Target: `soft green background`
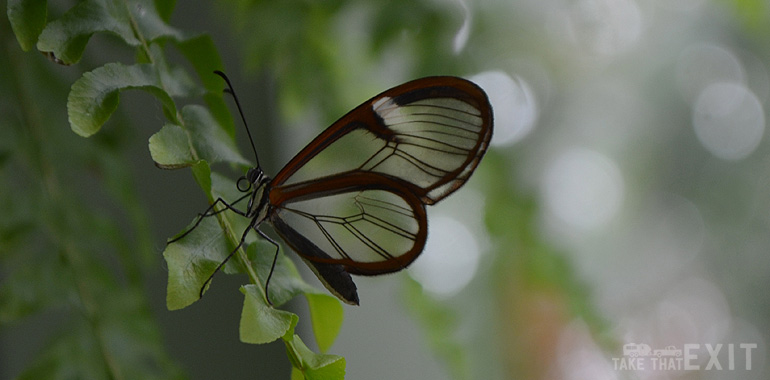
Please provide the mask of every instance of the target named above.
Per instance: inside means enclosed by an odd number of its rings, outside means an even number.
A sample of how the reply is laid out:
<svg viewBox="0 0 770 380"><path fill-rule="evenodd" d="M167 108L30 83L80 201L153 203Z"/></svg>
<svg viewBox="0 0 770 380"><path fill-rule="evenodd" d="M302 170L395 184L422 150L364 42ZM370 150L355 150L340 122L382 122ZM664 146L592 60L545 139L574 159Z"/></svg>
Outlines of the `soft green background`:
<svg viewBox="0 0 770 380"><path fill-rule="evenodd" d="M238 92L264 168L273 175L305 143L343 113L382 90L418 76L449 74L475 79L488 90L497 116L493 146L466 188L429 210L432 225L447 227L448 237L433 229L431 238L465 237L444 247L429 242L439 253L427 272L456 285L474 267L471 282L450 295L425 291L408 274L425 281L424 269L376 278L357 278L361 307L345 307L345 323L329 353L345 357L347 378L623 379L627 378L756 379L767 377L770 322L770 155L764 132L770 95L770 6L763 0L526 0L436 1L249 1L179 2L168 24L189 34L209 33ZM63 260L96 260L76 253L101 251L118 284L136 284L130 297L82 308L90 312L136 313L147 336L112 337L129 352L144 341L165 378L288 378L290 367L283 344L252 345L239 342L243 277L219 273L204 298L184 310L166 310L165 240L181 231L207 202L188 170L160 170L153 164L146 141L166 123L162 103L142 91L122 92L118 111L99 133L85 140L69 128L66 105L69 88L82 74L109 62L134 63L136 53L113 34L94 34L80 62L67 67L54 64L34 50L23 52L5 17L0 22L0 293L5 304L0 319L0 379L14 378L34 360L64 365L39 354L73 311L73 293L56 284L78 283L78 274ZM613 367L625 343L644 343L653 347L754 343L751 372L743 370L743 352L736 351L736 371L621 371ZM300 299L288 304L301 318L296 330L314 351L306 302ZM94 341L86 314L78 339L56 349L74 356ZM24 271L43 273L48 281L10 288L8 278L24 278ZM14 320L28 299L47 305L45 311ZM47 19L53 20L74 4L51 0ZM71 240L57 238L68 234L51 226L92 231ZM93 219L73 220L68 210L93 209ZM168 60L189 66L180 51L169 47ZM236 130L242 155L251 160L244 133ZM704 369L709 355L700 350L697 363ZM298 262L307 281L316 279ZM451 229L459 219L467 230ZM720 357L724 368L728 359L724 348Z"/></svg>

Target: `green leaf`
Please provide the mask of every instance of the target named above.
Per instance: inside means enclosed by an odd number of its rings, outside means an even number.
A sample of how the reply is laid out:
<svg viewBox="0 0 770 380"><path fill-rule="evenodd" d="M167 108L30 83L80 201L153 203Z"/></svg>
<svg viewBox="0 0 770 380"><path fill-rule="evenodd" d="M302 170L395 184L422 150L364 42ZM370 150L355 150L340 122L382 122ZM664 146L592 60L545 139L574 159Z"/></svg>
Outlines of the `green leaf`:
<svg viewBox="0 0 770 380"><path fill-rule="evenodd" d="M212 173L209 164L205 161L199 161L196 165L192 166L192 170L193 176L198 184L207 196L210 201L213 201L212 192Z"/></svg>
<svg viewBox="0 0 770 380"><path fill-rule="evenodd" d="M163 20L168 21L173 13L174 8L176 4L176 0L156 0L155 2L158 13Z"/></svg>
<svg viewBox="0 0 770 380"><path fill-rule="evenodd" d="M315 339L321 351L325 352L334 342L341 328L344 317L344 310L339 300L325 291L315 288L304 281L293 262L286 254L280 254L277 259L275 268L272 274L268 288L271 302L276 306L280 306L300 293L304 294L308 302ZM248 247L247 253L257 270L259 278L267 280L275 251L275 247L270 243L261 239L259 239Z"/></svg>
<svg viewBox="0 0 770 380"><path fill-rule="evenodd" d="M190 105L184 107L182 111L182 117L186 126L190 133L195 154L199 159L203 159L211 164L219 162L225 162L248 166L252 164L241 156L232 137L219 125L206 108L196 105Z"/></svg>
<svg viewBox="0 0 770 380"><path fill-rule="evenodd" d="M291 335L298 321L298 317L293 313L277 309L267 304L263 294L256 285L246 285L241 288L241 292L245 295L244 304L241 316L240 325L240 340L245 343L262 344L271 342L287 335Z"/></svg>
<svg viewBox="0 0 770 380"><path fill-rule="evenodd" d="M326 352L332 345L336 339L342 326L344 315L343 306L337 298L328 294L322 294L304 293L310 310L313 329L317 344L321 352Z"/></svg>
<svg viewBox="0 0 770 380"><path fill-rule="evenodd" d="M310 380L333 380L344 379L346 363L344 357L327 354L317 354L311 351L302 341L298 335L294 335L292 340L286 342L288 353L295 369L302 373L305 379ZM293 370L292 379L296 378Z"/></svg>
<svg viewBox="0 0 770 380"><path fill-rule="evenodd" d="M222 97L225 82L219 76L214 74L214 70L224 70L224 65L214 43L213 39L208 35L203 34L180 42L176 45L193 66L204 86L207 92L204 96L205 101L214 117L218 122L227 132L231 138L235 138L235 128L232 116Z"/></svg>
<svg viewBox="0 0 770 380"><path fill-rule="evenodd" d="M303 374L298 368L294 367L292 367L290 380L304 380L305 378Z"/></svg>
<svg viewBox="0 0 770 380"><path fill-rule="evenodd" d="M128 66L118 63L110 63L85 74L73 84L67 103L70 124L73 131L86 138L97 132L117 108L119 92L128 89L142 89L156 96L163 104L170 116L176 114L176 107L173 100L162 87L153 65L149 64L143 64Z"/></svg>
<svg viewBox="0 0 770 380"><path fill-rule="evenodd" d="M218 94L208 93L204 94L204 101L208 106L211 113L218 123L232 139L235 139L235 127L230 110L223 100L221 90Z"/></svg>
<svg viewBox="0 0 770 380"><path fill-rule="evenodd" d="M241 234L248 226L249 220L231 211L224 211L214 216L204 217L195 228L190 231L198 217L175 238L185 234L181 239L168 244L163 254L168 266L169 278L167 293L167 306L171 311L188 306L199 299L201 289L219 264L223 262L234 249ZM205 160L192 166L194 176L212 202L219 197L230 200L235 199L238 192L233 182L222 176L211 172ZM236 273L243 272L244 268L235 254L222 269L226 273ZM254 240L254 238L246 238L246 244Z"/></svg>
<svg viewBox="0 0 770 380"><path fill-rule="evenodd" d="M161 86L171 97L188 97L192 98L202 96L205 92L194 80L185 68L181 66L168 63L163 48L163 44L152 44L148 47L151 58L149 63L153 63L155 66L159 75Z"/></svg>
<svg viewBox="0 0 770 380"><path fill-rule="evenodd" d="M35 46L42 31L46 24L47 18L47 1L39 0L9 0L7 4L7 12L9 21L19 43L24 51L28 51Z"/></svg>
<svg viewBox="0 0 770 380"><path fill-rule="evenodd" d="M60 18L49 23L39 36L37 47L41 52L50 52L64 64L72 64L79 61L91 36L95 33L102 32L109 32L117 36L130 46L139 46L153 41L160 38L170 38L179 39L183 38L182 33L167 25L157 12L153 3L148 0L137 1L128 3L104 0L86 0L79 3L70 9Z"/></svg>
<svg viewBox="0 0 770 380"><path fill-rule="evenodd" d="M214 70L223 70L223 64L212 38L206 34L202 34L177 43L177 46L194 68L201 79L205 87L209 92L221 94L224 87L224 82L219 76L214 74Z"/></svg>
<svg viewBox="0 0 770 380"><path fill-rule="evenodd" d="M51 52L66 65L79 62L87 43L93 33L109 31L120 37L123 41L132 46L137 46L141 43L133 34L127 12L115 3L105 3L94 0L87 0L79 3L70 9L60 18L49 23L40 35L37 47L41 52Z"/></svg>
<svg viewBox="0 0 770 380"><path fill-rule="evenodd" d="M164 16L160 14L156 6L156 2L152 0L133 0L127 4L130 15L135 22L139 33L146 42L151 42L160 39L172 39L176 41L180 41L186 38L185 34L179 30L168 25L165 20L170 12L168 8L163 9Z"/></svg>
<svg viewBox="0 0 770 380"><path fill-rule="evenodd" d="M157 166L167 169L171 169L195 165L200 159L206 160L209 164L220 162L226 162L249 166L249 162L238 153L235 143L229 135L219 125L212 117L206 108L195 105L188 105L182 111L182 118L189 134L183 127L175 125L167 125L150 138L150 148L151 154Z"/></svg>
<svg viewBox="0 0 770 380"><path fill-rule="evenodd" d="M270 299L274 306L278 306L282 305L297 295L304 292L318 292L315 288L304 282L291 259L284 254L279 254L276 260L276 265L271 277L270 271L275 251L275 247L269 242L263 239L257 239L254 243L249 245L247 252L248 256L257 270L259 278L266 280L270 275L270 282L268 287L270 294Z"/></svg>
<svg viewBox="0 0 770 380"><path fill-rule="evenodd" d="M214 217L203 218L198 226L182 239L168 244L164 250L163 255L168 267L167 306L168 310L175 310L183 308L200 299L200 290L219 264L227 257L228 245L223 230Z"/></svg>
<svg viewBox="0 0 770 380"><path fill-rule="evenodd" d="M153 160L158 167L165 169L172 169L191 166L198 162L192 154L188 135L179 125L167 124L161 130L149 138L149 149Z"/></svg>

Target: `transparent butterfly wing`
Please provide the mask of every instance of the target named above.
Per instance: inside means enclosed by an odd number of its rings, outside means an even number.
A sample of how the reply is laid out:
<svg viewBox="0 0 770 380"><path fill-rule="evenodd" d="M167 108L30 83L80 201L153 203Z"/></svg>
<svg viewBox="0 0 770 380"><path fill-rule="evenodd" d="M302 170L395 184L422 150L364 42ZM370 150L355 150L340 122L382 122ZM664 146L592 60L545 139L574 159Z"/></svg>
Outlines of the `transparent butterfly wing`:
<svg viewBox="0 0 770 380"><path fill-rule="evenodd" d="M485 93L473 83L457 77L428 77L409 82L388 90L364 103L343 117L322 133L294 157L273 180L274 186L291 185L338 174L367 172L384 174L408 183L425 204L432 204L442 199L465 183L487 149L492 132L492 110Z"/></svg>
<svg viewBox="0 0 770 380"><path fill-rule="evenodd" d="M322 180L285 187L280 190L280 204L272 206L269 220L281 237L302 257L328 289L348 303L357 304L358 298L350 274L372 275L393 272L405 268L417 257L424 247L427 233L427 219L424 206L420 199L400 182L374 173L353 173L327 177Z"/></svg>
<svg viewBox="0 0 770 380"><path fill-rule="evenodd" d="M427 219L424 206L415 194L395 180L372 173L355 173L328 177L311 185L303 184L282 188L282 202L274 206L269 218L279 232L287 235L289 245L298 236L292 232L284 233L290 229L308 240L296 249L303 256L312 261L344 265L348 272L356 274L375 274L391 272L402 269L412 262L423 248L427 232Z"/></svg>

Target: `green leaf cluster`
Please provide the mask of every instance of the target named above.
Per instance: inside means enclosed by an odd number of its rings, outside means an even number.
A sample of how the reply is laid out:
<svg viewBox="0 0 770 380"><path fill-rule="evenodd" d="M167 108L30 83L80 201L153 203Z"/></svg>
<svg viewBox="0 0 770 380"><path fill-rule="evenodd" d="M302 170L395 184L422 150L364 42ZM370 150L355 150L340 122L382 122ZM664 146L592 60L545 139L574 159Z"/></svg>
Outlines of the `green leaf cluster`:
<svg viewBox="0 0 770 380"><path fill-rule="evenodd" d="M108 62L87 72L70 85L57 78L61 91L47 95L47 104L60 104L69 85L65 118L74 134L66 134L42 111L37 93L52 82L29 71L49 72L52 64L26 53L21 59L2 58L14 64L18 78L28 78L36 83L22 83L22 79L7 82L17 94L18 103L7 119L15 128L3 132L8 137L0 147L0 176L5 194L0 198L5 216L0 223L1 258L9 274L0 287L0 321L6 326L43 312L67 312L71 317L61 319L62 328L24 371L21 378L175 378L183 375L164 352L141 285L153 258L148 225L129 173L114 152L116 144L122 144L124 131L103 128L115 115L123 91L142 90L157 99L167 120L149 140L149 153L157 166L167 170L188 167L210 201L220 198L232 200L239 196L234 183L210 168L217 164L244 171L250 164L236 149L234 124L222 95L224 82L212 72L224 68L211 37L184 32L168 24L175 1L82 0L53 20L45 1L9 0L6 14L22 51L38 50L55 65L87 64L89 39L97 33L109 34L135 53L135 63ZM307 298L317 345L323 352L332 345L342 324L343 308L335 298L305 283L290 260L281 254L269 285L270 305L264 284L269 274L275 247L251 238L225 266L225 273L246 273L250 283L240 288L245 298L239 330L242 342L261 344L282 339L295 374L310 379L336 379L344 377L345 360L338 356L312 353L294 332L299 316L276 308L301 293ZM204 219L189 235L168 245L163 253L169 272L167 307L172 310L186 307L197 300L203 284L237 244L248 221L231 212ZM68 178L86 169L98 171L96 176L109 201L126 208L124 221L118 221L78 193ZM195 73L167 59L172 48L181 54ZM76 135L93 138L87 142L72 140ZM202 97L206 105L191 104ZM120 263L117 269L112 268L114 259ZM73 146L81 151L66 151Z"/></svg>
<svg viewBox="0 0 770 380"><path fill-rule="evenodd" d="M269 242L255 239L249 236L247 240L247 248L239 250L236 255L239 260L229 261L225 267L225 273L247 273L252 284L240 288L245 297L240 326L240 335L243 342L259 344L268 343L283 337L285 342L293 341L292 334L298 318L295 314L274 308L284 304L299 294L304 294L308 301L317 344L323 352L331 346L339 331L343 318L343 308L336 298L304 282L292 261L285 255L279 255L269 283L270 305L266 297L264 283L269 276L276 248ZM205 218L182 239L169 244L163 253L169 268L169 278L167 294L167 306L172 310L183 308L198 300L200 291L216 268L234 248L234 242L240 239L240 232L247 228L247 220L230 211L220 212L218 221L213 218ZM207 176L210 172L205 161L196 167L196 173L204 179L199 182L211 184L205 189L213 197L234 197L235 182L215 173Z"/></svg>

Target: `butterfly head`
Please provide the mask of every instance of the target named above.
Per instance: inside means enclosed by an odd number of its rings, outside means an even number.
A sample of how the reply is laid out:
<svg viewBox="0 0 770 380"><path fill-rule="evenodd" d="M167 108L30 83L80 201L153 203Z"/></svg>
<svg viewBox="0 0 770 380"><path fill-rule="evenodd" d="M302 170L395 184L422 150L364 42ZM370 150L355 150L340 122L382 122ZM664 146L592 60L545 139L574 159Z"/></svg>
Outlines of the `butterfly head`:
<svg viewBox="0 0 770 380"><path fill-rule="evenodd" d="M264 208L265 200L262 200L266 194L267 183L271 180L268 176L267 177L259 166L250 168L244 176L240 177L237 183L238 190L242 192L253 192L249 200L247 211L247 216L251 217L260 213Z"/></svg>
<svg viewBox="0 0 770 380"><path fill-rule="evenodd" d="M237 182L237 187L240 192L248 192L257 187L262 183L267 181L268 179L264 174L260 167L251 167L245 175L240 177Z"/></svg>

